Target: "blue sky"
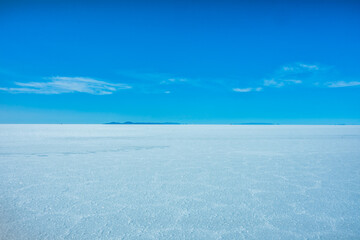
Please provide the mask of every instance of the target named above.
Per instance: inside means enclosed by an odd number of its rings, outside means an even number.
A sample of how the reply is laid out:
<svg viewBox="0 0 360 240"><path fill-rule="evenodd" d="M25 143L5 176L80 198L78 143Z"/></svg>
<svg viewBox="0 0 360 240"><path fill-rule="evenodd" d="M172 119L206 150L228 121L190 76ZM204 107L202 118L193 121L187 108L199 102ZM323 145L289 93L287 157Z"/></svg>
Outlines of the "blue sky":
<svg viewBox="0 0 360 240"><path fill-rule="evenodd" d="M360 1L263 1L122 1L115 2L107 1L50 1L0 1L0 123L100 123L112 121L168 121L188 123L224 123L269 122L284 124L360 124Z"/></svg>

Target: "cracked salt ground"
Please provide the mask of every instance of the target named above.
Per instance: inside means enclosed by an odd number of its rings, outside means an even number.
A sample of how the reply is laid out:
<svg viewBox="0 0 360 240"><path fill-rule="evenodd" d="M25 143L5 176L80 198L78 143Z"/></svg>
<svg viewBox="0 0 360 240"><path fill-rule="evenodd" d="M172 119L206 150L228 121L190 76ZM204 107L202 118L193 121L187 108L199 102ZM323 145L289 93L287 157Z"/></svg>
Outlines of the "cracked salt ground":
<svg viewBox="0 0 360 240"><path fill-rule="evenodd" d="M0 239L204 239L360 239L360 126L278 126L166 125L154 126L97 125L0 125Z"/></svg>

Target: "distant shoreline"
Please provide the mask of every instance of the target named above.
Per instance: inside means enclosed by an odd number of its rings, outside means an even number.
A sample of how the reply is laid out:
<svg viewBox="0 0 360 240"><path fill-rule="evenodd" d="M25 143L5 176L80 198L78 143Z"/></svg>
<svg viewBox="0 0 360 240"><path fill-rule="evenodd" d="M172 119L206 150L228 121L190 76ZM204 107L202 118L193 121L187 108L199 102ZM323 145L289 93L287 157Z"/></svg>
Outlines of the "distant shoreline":
<svg viewBox="0 0 360 240"><path fill-rule="evenodd" d="M231 125L280 125L276 123L230 123L232 124L228 124Z"/></svg>
<svg viewBox="0 0 360 240"><path fill-rule="evenodd" d="M114 122L104 123L106 124L113 125L111 124L116 125L120 124L123 125L179 125L182 123L168 122L132 122L128 121L126 122Z"/></svg>
<svg viewBox="0 0 360 240"><path fill-rule="evenodd" d="M111 122L107 123L0 123L0 125L225 125L232 126L230 125L256 126L360 126L360 124L341 124L343 123L337 124L301 124L297 123L293 124L286 123L282 124L276 123L186 123L164 122L136 122L132 123Z"/></svg>
<svg viewBox="0 0 360 240"><path fill-rule="evenodd" d="M106 124L113 124L118 125L116 124L127 125L184 125L184 123L170 122L135 122L128 121L124 122L113 122L103 123ZM278 125L280 124L272 123L259 123L253 122L255 123L230 123L225 125Z"/></svg>
<svg viewBox="0 0 360 240"><path fill-rule="evenodd" d="M158 125L182 125L185 123L169 122L135 122L127 121L125 122L113 122L103 123L106 124L114 124L131 125L153 125L151 124ZM230 123L225 125L278 125L280 124L272 123L259 123L253 122L255 123Z"/></svg>

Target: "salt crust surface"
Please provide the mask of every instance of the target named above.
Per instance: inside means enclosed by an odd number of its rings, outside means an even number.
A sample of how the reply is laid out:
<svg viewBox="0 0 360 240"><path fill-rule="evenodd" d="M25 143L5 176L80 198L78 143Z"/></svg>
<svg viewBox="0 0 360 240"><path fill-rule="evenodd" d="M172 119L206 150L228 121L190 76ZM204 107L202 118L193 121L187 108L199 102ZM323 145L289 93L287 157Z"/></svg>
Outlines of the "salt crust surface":
<svg viewBox="0 0 360 240"><path fill-rule="evenodd" d="M46 125L0 125L0 239L6 240L17 239L360 239L360 126L246 126L224 125Z"/></svg>

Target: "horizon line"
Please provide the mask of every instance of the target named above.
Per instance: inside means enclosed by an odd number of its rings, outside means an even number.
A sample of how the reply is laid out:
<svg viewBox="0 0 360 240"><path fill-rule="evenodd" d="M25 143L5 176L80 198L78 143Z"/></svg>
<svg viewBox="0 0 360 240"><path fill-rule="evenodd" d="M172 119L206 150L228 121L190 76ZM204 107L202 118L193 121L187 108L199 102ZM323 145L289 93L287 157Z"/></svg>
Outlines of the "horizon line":
<svg viewBox="0 0 360 240"><path fill-rule="evenodd" d="M122 123L118 124L98 123L0 123L0 125L130 125L134 126L141 125L152 125L150 126L159 125L228 125L249 126L285 126L289 125L296 126L296 125L301 126L351 126L359 126L360 124L360 123L356 124L357 123L348 124L338 123L340 124L333 123L335 124L327 123L322 124L312 123L143 123L127 124Z"/></svg>

